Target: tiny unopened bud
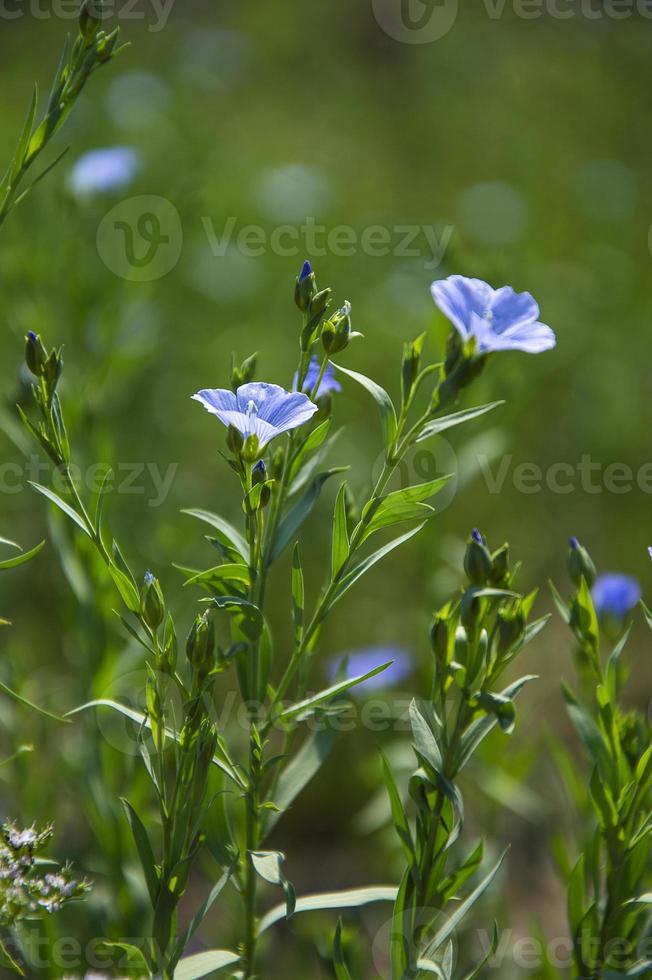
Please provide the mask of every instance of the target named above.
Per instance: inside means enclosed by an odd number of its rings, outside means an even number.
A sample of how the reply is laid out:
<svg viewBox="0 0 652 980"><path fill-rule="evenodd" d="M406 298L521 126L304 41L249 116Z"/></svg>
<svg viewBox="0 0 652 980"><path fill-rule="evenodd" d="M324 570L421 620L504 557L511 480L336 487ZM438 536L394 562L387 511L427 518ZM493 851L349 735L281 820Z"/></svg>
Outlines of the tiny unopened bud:
<svg viewBox="0 0 652 980"><path fill-rule="evenodd" d="M451 632L448 618L435 613L430 630L430 642L438 664L444 667L448 662L449 656Z"/></svg>
<svg viewBox="0 0 652 980"><path fill-rule="evenodd" d="M295 283L295 303L300 310L305 313L309 311L311 302L317 291L315 276L310 263L307 259L303 264Z"/></svg>
<svg viewBox="0 0 652 980"><path fill-rule="evenodd" d="M492 568L490 576L490 581L492 585L500 586L508 582L510 573L509 564L509 546L506 542L504 545L492 554Z"/></svg>
<svg viewBox="0 0 652 980"><path fill-rule="evenodd" d="M576 537L570 537L569 550L567 560L567 569L570 577L574 584L579 588L582 577L586 582L588 587L591 588L595 581L597 574L595 566L587 550L580 543Z"/></svg>
<svg viewBox="0 0 652 980"><path fill-rule="evenodd" d="M158 581L151 571L146 571L141 589L141 613L146 623L152 630L156 631L162 622L165 615L165 605L163 595Z"/></svg>
<svg viewBox="0 0 652 980"><path fill-rule="evenodd" d="M25 360L28 368L33 375L37 377L43 376L46 364L48 359L48 355L39 335L30 330L26 335L25 350Z"/></svg>
<svg viewBox="0 0 652 980"><path fill-rule="evenodd" d="M102 19L102 0L84 0L81 6L79 17L79 29L81 34L87 42L92 41L97 35Z"/></svg>
<svg viewBox="0 0 652 980"><path fill-rule="evenodd" d="M176 669L178 650L177 639L173 620L170 614L168 614L165 625L163 647L160 656L158 665L161 671L172 676Z"/></svg>
<svg viewBox="0 0 652 980"><path fill-rule="evenodd" d="M464 560L464 568L469 580L473 585L484 586L489 579L492 569L492 557L480 532L474 528L469 538Z"/></svg>
<svg viewBox="0 0 652 980"><path fill-rule="evenodd" d="M246 437L243 444L240 452L242 457L246 462L251 463L256 462L260 455L260 451L259 438L254 432Z"/></svg>
<svg viewBox="0 0 652 980"><path fill-rule="evenodd" d="M203 677L207 676L214 665L214 629L213 622L207 611L202 615L197 617L191 629L186 646L186 654L189 661L198 674Z"/></svg>
<svg viewBox="0 0 652 980"><path fill-rule="evenodd" d="M257 352L247 358L238 366L235 362L235 355L232 360L231 379L231 387L234 392L237 388L252 381L255 375L257 360Z"/></svg>
<svg viewBox="0 0 652 980"><path fill-rule="evenodd" d="M509 653L523 636L526 625L526 621L522 611L519 607L514 610L506 611L499 611L497 617L498 624L497 643L498 655L502 657Z"/></svg>
<svg viewBox="0 0 652 980"><path fill-rule="evenodd" d="M227 431L226 443L229 449L236 455L240 453L244 444L244 438L240 431L230 424Z"/></svg>
<svg viewBox="0 0 652 980"><path fill-rule="evenodd" d="M106 63L112 58L115 50L119 35L119 27L116 27L114 30L100 41L97 46L97 58L100 63Z"/></svg>
<svg viewBox="0 0 652 980"><path fill-rule="evenodd" d="M332 288L328 287L316 293L310 301L309 312L312 317L317 316L325 311L331 302L332 292Z"/></svg>
<svg viewBox="0 0 652 980"><path fill-rule="evenodd" d="M351 304L347 301L340 310L335 313L332 317L325 321L322 327L321 338L324 349L328 354L334 354L344 349L348 346L351 330L351 322L350 318L351 308Z"/></svg>
<svg viewBox="0 0 652 980"><path fill-rule="evenodd" d="M255 486L264 483L267 479L267 469L264 460L260 459L254 466L252 469L252 484Z"/></svg>
<svg viewBox="0 0 652 980"><path fill-rule="evenodd" d="M403 403L407 402L411 394L420 369L422 352L426 337L425 332L413 341L404 344L402 366L402 385Z"/></svg>

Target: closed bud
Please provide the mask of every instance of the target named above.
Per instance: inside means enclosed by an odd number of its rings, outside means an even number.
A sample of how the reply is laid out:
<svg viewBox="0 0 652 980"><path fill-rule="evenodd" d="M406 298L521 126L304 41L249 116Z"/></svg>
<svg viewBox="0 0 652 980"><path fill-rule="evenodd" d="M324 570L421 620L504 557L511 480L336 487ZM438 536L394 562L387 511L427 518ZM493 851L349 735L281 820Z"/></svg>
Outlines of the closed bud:
<svg viewBox="0 0 652 980"><path fill-rule="evenodd" d="M302 268L296 279L294 296L297 307L304 313L309 312L311 302L317 293L316 280L310 263L307 259L303 264Z"/></svg>
<svg viewBox="0 0 652 980"><path fill-rule="evenodd" d="M413 341L404 344L402 366L402 387L403 403L405 404L411 395L416 379L419 373L421 361L422 352L426 337L425 332Z"/></svg>
<svg viewBox="0 0 652 980"><path fill-rule="evenodd" d="M246 462L251 463L258 460L260 453L259 438L254 432L246 437L242 446L240 453L242 457Z"/></svg>
<svg viewBox="0 0 652 980"><path fill-rule="evenodd" d="M497 633L497 647L499 657L503 657L510 652L523 636L526 628L526 619L519 605L516 609L505 611L499 611L497 617L498 632Z"/></svg>
<svg viewBox="0 0 652 980"><path fill-rule="evenodd" d="M315 317L325 312L325 311L330 304L332 295L332 289L329 286L314 295L310 302L309 311L311 317Z"/></svg>
<svg viewBox="0 0 652 980"><path fill-rule="evenodd" d="M594 584L597 574L595 566L588 552L580 543L576 537L571 537L567 561L567 567L569 575L574 584L579 587L581 583L581 579L584 578L589 588Z"/></svg>
<svg viewBox="0 0 652 980"><path fill-rule="evenodd" d="M25 356L25 360L28 368L33 375L37 377L42 377L44 373L45 367L48 359L48 355L39 335L30 330L26 335Z"/></svg>
<svg viewBox="0 0 652 980"><path fill-rule="evenodd" d="M99 63L106 63L112 58L117 44L119 33L119 27L116 27L114 30L100 41L97 46L97 58Z"/></svg>
<svg viewBox="0 0 652 980"><path fill-rule="evenodd" d="M468 542L464 560L464 568L469 581L475 586L486 586L492 571L492 557L480 532L475 528L471 534Z"/></svg>
<svg viewBox="0 0 652 980"><path fill-rule="evenodd" d="M157 630L163 620L165 613L165 605L163 595L158 581L151 571L147 571L144 577L141 589L141 613L146 623L153 631Z"/></svg>
<svg viewBox="0 0 652 980"><path fill-rule="evenodd" d="M79 17L79 29L81 34L87 42L91 42L96 36L99 29L102 18L102 4L101 0L84 0L81 6Z"/></svg>
<svg viewBox="0 0 652 980"><path fill-rule="evenodd" d="M234 392L242 385L251 382L255 375L257 360L257 354L255 353L247 358L238 366L235 362L235 354L232 358L231 379L231 387Z"/></svg>
<svg viewBox="0 0 652 980"><path fill-rule="evenodd" d="M509 546L506 542L504 545L492 554L492 567L490 579L492 585L499 586L507 583L509 579Z"/></svg>
<svg viewBox="0 0 652 980"><path fill-rule="evenodd" d="M328 354L333 354L345 349L348 345L351 331L351 322L350 317L351 309L351 305L347 300L341 309L335 313L332 317L325 321L322 327L321 338L324 349Z"/></svg>
<svg viewBox="0 0 652 980"><path fill-rule="evenodd" d="M169 613L165 624L163 648L160 654L158 667L161 671L171 676L173 675L176 669L178 650L177 639L173 620Z"/></svg>
<svg viewBox="0 0 652 980"><path fill-rule="evenodd" d="M430 630L430 642L438 664L443 667L448 663L451 633L448 618L439 614L435 614Z"/></svg>
<svg viewBox="0 0 652 980"><path fill-rule="evenodd" d="M267 469L264 460L260 459L254 466L252 469L252 483L254 486L266 482L267 478Z"/></svg>
<svg viewBox="0 0 652 980"><path fill-rule="evenodd" d="M244 444L244 438L240 431L230 424L228 427L226 440L228 448L236 455L240 453Z"/></svg>
<svg viewBox="0 0 652 980"><path fill-rule="evenodd" d="M214 625L209 613L205 612L195 620L187 640L186 649L186 655L193 668L203 678L209 674L214 665Z"/></svg>
<svg viewBox="0 0 652 980"><path fill-rule="evenodd" d="M479 624L482 613L482 600L476 596L476 589L470 588L463 594L460 606L460 620L466 631L470 635L474 634Z"/></svg>

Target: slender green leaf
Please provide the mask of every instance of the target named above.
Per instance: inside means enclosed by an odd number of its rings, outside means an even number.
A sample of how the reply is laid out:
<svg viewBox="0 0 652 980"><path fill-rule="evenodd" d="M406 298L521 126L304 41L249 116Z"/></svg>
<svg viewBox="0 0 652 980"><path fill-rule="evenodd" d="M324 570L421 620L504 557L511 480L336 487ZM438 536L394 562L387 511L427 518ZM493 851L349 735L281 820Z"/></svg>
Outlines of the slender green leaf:
<svg viewBox="0 0 652 980"><path fill-rule="evenodd" d="M229 542L238 552L244 561L248 562L248 546L243 536L227 521L220 516L208 511L201 509L183 509L182 513L193 517L208 524L223 534Z"/></svg>
<svg viewBox="0 0 652 980"><path fill-rule="evenodd" d="M389 661L364 674L337 683L313 696L307 698L300 702L285 709L277 716L277 720L286 721L303 714L312 708L341 694L360 683L382 672L392 665L394 661Z"/></svg>
<svg viewBox="0 0 652 980"><path fill-rule="evenodd" d="M0 570L10 569L18 566L30 560L41 551L46 541L41 541L39 544L29 551L14 557L0 562ZM6 544L11 542L2 542Z"/></svg>
<svg viewBox="0 0 652 980"><path fill-rule="evenodd" d="M341 486L336 499L334 511L332 538L331 565L331 577L334 579L349 555L349 540L347 524L346 497L346 484L344 481Z"/></svg>
<svg viewBox="0 0 652 980"><path fill-rule="evenodd" d="M395 437L397 429L396 415L393 403L387 392L378 384L364 375L337 365L333 365L336 369L357 382L373 397L380 410L384 433L385 445L388 449Z"/></svg>
<svg viewBox="0 0 652 980"><path fill-rule="evenodd" d="M490 872L479 884L469 896L458 905L442 927L438 931L428 946L425 952L426 957L431 957L454 933L469 911L492 883L503 863L506 854L506 850Z"/></svg>
<svg viewBox="0 0 652 980"><path fill-rule="evenodd" d="M267 833L272 829L281 817L319 770L330 753L337 738L337 732L328 726L324 726L311 734L304 743L301 748L284 769L279 779L274 795L274 802L281 812L270 812L267 817L266 828Z"/></svg>
<svg viewBox="0 0 652 980"><path fill-rule="evenodd" d="M295 914L306 912L328 910L336 910L350 908L356 908L380 902L395 902L398 890L395 886L372 886L330 893L316 894L297 899ZM285 918L286 906L282 904L275 907L260 920L259 934L263 933L273 925Z"/></svg>
<svg viewBox="0 0 652 980"><path fill-rule="evenodd" d="M132 832L152 904L155 905L159 887L159 882L154 855L146 828L134 808L126 798L121 798L122 803Z"/></svg>
<svg viewBox="0 0 652 980"><path fill-rule="evenodd" d="M290 918L294 913L296 905L296 896L294 888L282 871L282 865L285 859L285 855L277 851L259 851L250 853L250 858L258 875L267 882L282 888L286 897L286 918Z"/></svg>
<svg viewBox="0 0 652 980"><path fill-rule="evenodd" d="M74 522L85 533L90 537L90 532L82 518L72 507L49 488L32 481L28 481L32 487L52 502Z"/></svg>
<svg viewBox="0 0 652 980"><path fill-rule="evenodd" d="M342 929L343 925L341 919L339 919L336 928L333 946L333 961L336 980L353 980L347 967L342 947Z"/></svg>
<svg viewBox="0 0 652 980"><path fill-rule="evenodd" d="M423 522L388 543L362 560L349 572L343 577L340 585L335 595L333 603L341 598L352 585L380 560L404 543L417 534L425 525Z"/></svg>
<svg viewBox="0 0 652 980"><path fill-rule="evenodd" d="M180 961L174 972L174 980L199 980L217 971L240 963L240 954L227 950L213 949L186 957Z"/></svg>
<svg viewBox="0 0 652 980"><path fill-rule="evenodd" d="M319 498L324 483L333 475L346 471L347 467L335 467L316 476L304 494L290 510L279 526L273 548L270 555L269 564L276 560L285 549L294 539L300 527L313 510Z"/></svg>
<svg viewBox="0 0 652 980"><path fill-rule="evenodd" d="M416 441L420 442L448 429L481 416L491 411L505 402L503 401L497 401L477 407L459 411L427 423L421 431Z"/></svg>

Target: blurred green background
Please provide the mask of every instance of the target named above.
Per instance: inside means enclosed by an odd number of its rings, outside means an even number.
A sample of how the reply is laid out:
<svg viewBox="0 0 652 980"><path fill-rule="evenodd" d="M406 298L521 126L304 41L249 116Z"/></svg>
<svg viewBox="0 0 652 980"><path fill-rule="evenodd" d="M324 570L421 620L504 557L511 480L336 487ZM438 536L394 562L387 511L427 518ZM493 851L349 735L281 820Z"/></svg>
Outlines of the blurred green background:
<svg viewBox="0 0 652 980"><path fill-rule="evenodd" d="M84 546L28 486L33 451L16 424L15 403L27 404L27 379L21 368L24 331L32 329L66 348L64 402L78 463L147 467L111 500L111 524L136 570L155 569L184 625L192 620L193 603L171 563L198 564L211 558L200 527L178 513L182 507L205 507L238 517L237 490L221 457L222 429L188 398L198 387L227 385L231 353L260 352L259 377L289 386L295 366L299 320L292 301L293 280L304 258L311 258L320 284L352 302L354 327L366 335L340 358L397 393L402 342L427 329L433 358L442 351L448 327L428 296L431 280L456 272L531 291L558 337L557 349L538 358L513 353L495 357L465 403L505 399L506 405L413 460L405 480L459 467L459 481L429 530L369 576L323 632L323 658L373 644L405 647L416 665L406 693L426 690L430 667L427 630L430 611L457 586L464 538L477 525L495 546L508 539L523 564L522 587L542 586L536 611L549 611L548 577L565 587L564 557L570 533L588 545L599 567L634 573L648 593L648 538L651 480L649 415L650 246L652 133L647 125L652 22L638 14L617 20L611 7L567 4L573 16L526 19L510 4L460 10L447 33L431 43L406 43L387 32L394 8L389 1L241 4L176 0L166 20L146 1L117 19L132 47L93 80L57 142L71 147L63 162L7 222L0 245L1 532L29 547L45 536L49 543L36 561L2 578L2 611L14 624L1 635L0 678L40 704L61 711L92 697L128 690L141 658L120 632L111 589ZM97 883L92 899L68 917L72 936L135 935L145 903L117 799L137 779L137 761L120 750L113 727L91 717L62 730L4 700L0 702L3 756L29 742L36 750L0 770L0 809L23 822L55 820L57 849ZM495 735L484 767L468 779L470 827L514 843L498 912L519 933L539 918L552 936L565 926L548 843L565 807L545 746L547 728L567 729L559 698L559 676L573 677L568 636L556 617L527 656L542 680L521 702L521 730L510 742ZM378 785L376 733L345 735L332 759L276 833L299 892L394 879L401 863L389 831L378 830L373 801ZM36 78L45 90L69 26L58 12L34 3L5 4L0 36L1 146L8 161ZM125 279L107 266L100 222L127 197L164 197L179 215L171 246L181 252L171 271L146 283ZM355 492L367 489L381 448L375 408L365 393L346 383L333 411L346 424L332 463L349 463ZM82 152L115 145L135 147L142 165L128 189L79 199L70 190L70 172ZM269 976L330 976L312 940L327 933L308 920L279 931ZM332 485L305 531L304 559L312 591L322 583ZM646 708L650 678L645 635L636 630L630 656L637 658L631 702ZM280 634L289 628L282 575L269 602ZM235 239L247 225L261 229L261 255L250 255ZM227 917L202 930L202 943L222 941L234 925ZM382 256L363 244L375 226L386 230L390 245ZM161 501L152 480L152 467L172 480ZM324 229L313 247L301 229L307 220ZM324 241L339 225L349 228L344 246ZM274 246L274 231L289 224L296 234ZM472 815L475 804L490 808L479 829ZM360 924L373 937L383 912ZM540 466L542 476L524 474L521 464ZM610 464L632 469L629 483ZM206 881L217 872L207 857ZM300 939L290 954L289 933Z"/></svg>

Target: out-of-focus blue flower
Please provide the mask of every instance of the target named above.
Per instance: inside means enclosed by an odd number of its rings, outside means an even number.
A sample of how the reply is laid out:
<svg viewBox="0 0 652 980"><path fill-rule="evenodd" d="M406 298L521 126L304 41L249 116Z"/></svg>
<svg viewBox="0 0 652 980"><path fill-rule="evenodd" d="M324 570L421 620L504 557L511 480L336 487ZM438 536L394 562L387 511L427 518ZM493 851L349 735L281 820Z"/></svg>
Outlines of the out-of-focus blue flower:
<svg viewBox="0 0 652 980"><path fill-rule="evenodd" d="M332 365L328 363L318 390L315 397L323 396L332 392L341 392L341 386L335 377L335 371ZM305 392L311 392L318 379L320 369L320 365L317 357L312 356L303 384L302 389ZM298 375L296 372L293 379L293 389L296 391L298 383Z"/></svg>
<svg viewBox="0 0 652 980"><path fill-rule="evenodd" d="M391 666L351 689L353 694L385 689L395 686L411 674L413 669L412 659L407 651L401 648L389 647L367 647L332 659L328 668L329 678L334 681L341 676L341 668L344 663L344 678L349 679L362 675L389 661L395 661Z"/></svg>
<svg viewBox="0 0 652 980"><path fill-rule="evenodd" d="M70 176L70 186L74 194L80 197L89 196L123 189L133 181L140 166L140 156L134 148L123 146L117 146L88 151L76 161Z"/></svg>
<svg viewBox="0 0 652 980"><path fill-rule="evenodd" d="M540 310L530 293L516 293L510 285L495 289L482 280L453 275L446 279L432 282L431 291L435 303L453 324L464 341L474 336L480 354L504 350L519 350L529 353L539 353L555 347L556 337L551 328L538 320Z"/></svg>
<svg viewBox="0 0 652 980"><path fill-rule="evenodd" d="M207 411L215 415L227 426L232 426L240 432L244 438L254 434L258 437L260 449L277 436L306 423L319 408L304 394L297 392L289 392L278 385L260 382L252 382L240 386L235 393L225 389L204 389L193 395L193 399L201 403Z"/></svg>
<svg viewBox="0 0 652 980"><path fill-rule="evenodd" d="M641 597L641 588L637 580L630 576L618 573L607 573L597 577L592 589L591 594L597 615L601 619L608 617L619 621L624 619L639 601Z"/></svg>

